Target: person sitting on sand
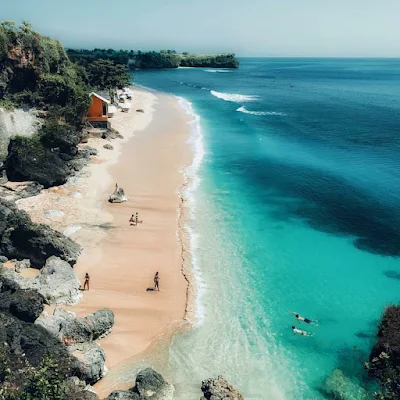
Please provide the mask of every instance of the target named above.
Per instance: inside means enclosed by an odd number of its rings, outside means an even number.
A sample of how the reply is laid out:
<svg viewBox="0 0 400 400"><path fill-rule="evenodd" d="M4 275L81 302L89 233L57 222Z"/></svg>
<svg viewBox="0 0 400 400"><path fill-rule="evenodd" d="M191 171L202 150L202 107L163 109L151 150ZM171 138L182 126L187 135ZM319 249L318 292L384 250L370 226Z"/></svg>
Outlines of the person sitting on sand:
<svg viewBox="0 0 400 400"><path fill-rule="evenodd" d="M130 225L135 225L135 217L132 213L132 215L129 221L130 223Z"/></svg>
<svg viewBox="0 0 400 400"><path fill-rule="evenodd" d="M90 277L88 273L86 273L85 276L84 281L84 285L83 290L85 290L86 286L88 291L89 291L89 289Z"/></svg>
<svg viewBox="0 0 400 400"><path fill-rule="evenodd" d="M309 324L313 323L313 321L307 318L305 318L299 315L299 314L295 312L291 312L289 313L295 315L296 319L300 322L305 322Z"/></svg>
<svg viewBox="0 0 400 400"><path fill-rule="evenodd" d="M159 283L160 277L159 279L159 274L157 271L154 277L154 280L155 288L158 292L160 290L159 287Z"/></svg>
<svg viewBox="0 0 400 400"><path fill-rule="evenodd" d="M295 326L292 326L292 330L294 334L294 335L299 334L303 336L311 336L313 335L305 331L297 329Z"/></svg>

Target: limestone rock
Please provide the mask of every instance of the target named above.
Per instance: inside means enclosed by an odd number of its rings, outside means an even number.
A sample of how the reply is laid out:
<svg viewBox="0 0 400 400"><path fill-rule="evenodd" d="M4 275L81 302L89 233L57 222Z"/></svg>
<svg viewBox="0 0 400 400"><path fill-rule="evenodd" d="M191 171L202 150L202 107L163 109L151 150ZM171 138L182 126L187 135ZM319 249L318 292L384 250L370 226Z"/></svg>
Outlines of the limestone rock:
<svg viewBox="0 0 400 400"><path fill-rule="evenodd" d="M116 390L118 391L114 391L104 400L141 400L141 399L138 394L131 391L124 391Z"/></svg>
<svg viewBox="0 0 400 400"><path fill-rule="evenodd" d="M0 184L0 198L9 201L14 202L20 199L35 196L39 194L43 188L43 186L36 182L22 182L18 183L14 182L5 182L2 184Z"/></svg>
<svg viewBox="0 0 400 400"><path fill-rule="evenodd" d="M8 280L2 275L0 281L1 282L0 289L0 310L11 313L12 315L25 322L32 322L36 320L42 312L44 308L44 301L42 296L34 290L22 290L13 282Z"/></svg>
<svg viewBox="0 0 400 400"><path fill-rule="evenodd" d="M229 400L227 399L236 400L243 400L242 395L221 376L216 379L208 379L202 382L201 388L203 395L200 400Z"/></svg>
<svg viewBox="0 0 400 400"><path fill-rule="evenodd" d="M78 362L75 367L77 368L78 374L82 379L91 384L96 382L103 377L106 371L105 364L105 352L98 344L94 342L88 343L82 343L73 345L68 348L72 355L77 358Z"/></svg>
<svg viewBox="0 0 400 400"><path fill-rule="evenodd" d="M114 192L109 196L109 200L107 200L111 203L121 203L127 201L127 197L126 197L123 189L121 188L116 188Z"/></svg>
<svg viewBox="0 0 400 400"><path fill-rule="evenodd" d="M32 223L30 218L27 213L17 208L13 203L0 199L0 253L10 259L14 258L18 260L26 259L30 259L32 267L41 268L49 257L56 256L66 261L72 265L75 264L80 253L81 249L75 242L58 232L47 226Z"/></svg>
<svg viewBox="0 0 400 400"><path fill-rule="evenodd" d="M25 270L25 269L30 268L30 260L28 259L24 259L20 261L17 260L15 264L15 271L19 273L20 273Z"/></svg>
<svg viewBox="0 0 400 400"><path fill-rule="evenodd" d="M53 256L48 259L44 268L41 270L39 275L33 278L27 278L23 277L11 270L5 269L3 273L4 277L18 284L21 289L28 289L35 290L43 296L45 303L52 305L62 304L75 305L80 299L82 295L79 289L80 288L80 284L71 267L67 262Z"/></svg>
<svg viewBox="0 0 400 400"><path fill-rule="evenodd" d="M329 396L331 398L335 398L345 400L367 400L369 397L367 392L361 386L354 382L349 378L345 376L343 372L339 369L335 369L329 377L325 381L321 389L322 393Z"/></svg>
<svg viewBox="0 0 400 400"><path fill-rule="evenodd" d="M39 318L35 323L40 325L55 336L61 341L65 342L69 341L73 343L83 343L93 341L103 337L110 333L114 323L114 313L110 310L105 309L97 311L82 318L78 319L76 317L73 313L60 309L56 309L53 314L53 315L46 318Z"/></svg>
<svg viewBox="0 0 400 400"><path fill-rule="evenodd" d="M108 150L113 150L114 149L112 145L110 144L106 144L102 147Z"/></svg>
<svg viewBox="0 0 400 400"><path fill-rule="evenodd" d="M164 380L162 376L151 368L146 368L138 373L136 380L136 386L131 390L139 395L140 400L172 400L174 392L174 387L170 384Z"/></svg>

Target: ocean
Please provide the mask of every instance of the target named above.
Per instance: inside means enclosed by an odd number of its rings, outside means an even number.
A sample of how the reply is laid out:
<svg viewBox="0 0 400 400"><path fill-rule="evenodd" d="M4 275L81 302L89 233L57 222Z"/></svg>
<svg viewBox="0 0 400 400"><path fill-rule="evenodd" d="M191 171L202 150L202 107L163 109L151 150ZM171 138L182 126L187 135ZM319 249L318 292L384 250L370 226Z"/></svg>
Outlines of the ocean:
<svg viewBox="0 0 400 400"><path fill-rule="evenodd" d="M199 291L196 301L196 321L192 331L176 335L170 347L167 374L176 387L176 400L199 399L199 383L206 378L222 375L240 390L246 400L326 399L328 387L344 385L349 400L361 398L358 387L366 384L362 361L368 358L380 316L386 305L400 302L400 59L242 59L239 70L191 69L134 72L134 83L180 97L181 105L197 118L191 123L191 143L196 153L195 162L187 172L194 182L188 193L191 214L188 221L193 253L193 270ZM294 311L317 322L312 325L297 321L289 311ZM309 337L292 334L292 325L313 335ZM326 381L336 368L342 371L341 377Z"/></svg>

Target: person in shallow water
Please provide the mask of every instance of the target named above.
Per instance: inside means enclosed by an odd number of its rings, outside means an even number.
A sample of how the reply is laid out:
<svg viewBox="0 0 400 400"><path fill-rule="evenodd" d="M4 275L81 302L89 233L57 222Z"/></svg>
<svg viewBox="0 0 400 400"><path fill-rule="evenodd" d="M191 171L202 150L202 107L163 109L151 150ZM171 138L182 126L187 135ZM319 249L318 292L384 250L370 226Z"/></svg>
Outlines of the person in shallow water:
<svg viewBox="0 0 400 400"><path fill-rule="evenodd" d="M83 290L86 290L86 286L88 291L89 291L89 289L90 277L88 273L86 273L85 276L84 281L84 285Z"/></svg>
<svg viewBox="0 0 400 400"><path fill-rule="evenodd" d="M155 284L154 288L158 291L159 291L159 279L160 279L158 274L159 274L157 271L154 277L154 284Z"/></svg>
<svg viewBox="0 0 400 400"><path fill-rule="evenodd" d="M302 322L302 321L307 323L309 324L313 324L311 323L315 322L307 318L305 318L299 315L299 314L295 312L291 312L289 313L295 315L296 319L300 322Z"/></svg>
<svg viewBox="0 0 400 400"><path fill-rule="evenodd" d="M299 334L303 336L313 336L313 335L305 331L297 329L295 326L292 326L292 330L294 334L294 335Z"/></svg>

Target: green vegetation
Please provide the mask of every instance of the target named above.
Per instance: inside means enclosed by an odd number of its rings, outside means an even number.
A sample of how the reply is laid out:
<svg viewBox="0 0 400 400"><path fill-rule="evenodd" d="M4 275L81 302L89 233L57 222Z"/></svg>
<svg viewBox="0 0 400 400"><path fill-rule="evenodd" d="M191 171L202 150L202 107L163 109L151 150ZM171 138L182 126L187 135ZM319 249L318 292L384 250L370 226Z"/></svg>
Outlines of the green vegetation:
<svg viewBox="0 0 400 400"><path fill-rule="evenodd" d="M207 55L191 55L186 53L182 57L180 62L180 66L187 67L196 67L219 68L238 68L239 63L234 54Z"/></svg>
<svg viewBox="0 0 400 400"><path fill-rule="evenodd" d="M88 74L89 84L93 87L105 88L110 90L116 87L121 88L129 84L129 76L127 72L127 67L118 63L116 66L112 60L99 59L94 61L87 65L87 70Z"/></svg>
<svg viewBox="0 0 400 400"><path fill-rule="evenodd" d="M87 66L94 61L99 59L112 61L115 63L122 64L128 67L128 69L153 69L176 68L180 66L189 67L230 68L238 68L239 63L234 54L198 55L186 52L179 54L172 50L166 50L145 52L129 50L96 49L92 50L82 49L69 49L67 52L70 59L84 66Z"/></svg>
<svg viewBox="0 0 400 400"><path fill-rule="evenodd" d="M5 400L67 400L70 398L69 393L69 388L65 383L65 379L69 374L69 369L67 364L63 365L61 361L57 361L53 358L49 356L44 357L37 368L31 367L28 362L22 360L12 356L2 344L0 351L0 380L1 384L0 393L0 399Z"/></svg>

